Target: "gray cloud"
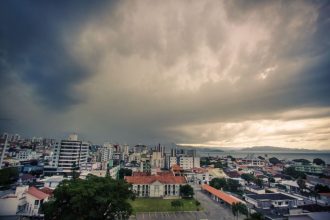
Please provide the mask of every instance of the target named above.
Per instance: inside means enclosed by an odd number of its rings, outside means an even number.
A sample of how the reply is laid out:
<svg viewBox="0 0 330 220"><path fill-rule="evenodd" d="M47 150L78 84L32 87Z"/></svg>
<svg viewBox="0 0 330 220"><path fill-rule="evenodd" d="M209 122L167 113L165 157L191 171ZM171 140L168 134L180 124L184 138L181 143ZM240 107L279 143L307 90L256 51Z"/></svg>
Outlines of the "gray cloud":
<svg viewBox="0 0 330 220"><path fill-rule="evenodd" d="M318 118L329 119L329 87L330 77L328 60L329 56L329 41L326 36L329 29L329 5L324 3L297 1L284 2L276 1L167 1L124 1L104 7L95 6L88 17L81 20L82 16L73 16L70 23L60 22L41 32L57 37L44 43L54 45L55 52L45 51L46 46L26 41L32 50L18 50L26 53L28 58L28 67L13 69L21 83L25 85L30 93L34 104L40 105L29 110L32 118L39 116L48 122L41 126L51 134L50 130L63 131L75 130L94 140L114 139L131 143L142 142L172 141L186 143L221 144L227 146L244 144L238 138L245 141L247 145L273 141L273 145L286 144L285 140L298 140L296 130L290 127L308 119L321 123ZM265 126L264 121L280 127L279 120L288 128L276 130L276 134L264 132L259 141L254 139L258 125ZM315 137L317 146L324 148L329 142L325 136L330 135L325 133L322 137ZM22 129L31 122L20 113L10 115L21 119ZM11 59L3 55L3 63L10 64ZM23 104L7 101L8 105L17 106ZM60 109L65 107L66 111L50 111L49 109ZM289 112L300 111L299 115L294 115ZM32 128L36 133L39 129ZM326 132L323 128L319 132Z"/></svg>

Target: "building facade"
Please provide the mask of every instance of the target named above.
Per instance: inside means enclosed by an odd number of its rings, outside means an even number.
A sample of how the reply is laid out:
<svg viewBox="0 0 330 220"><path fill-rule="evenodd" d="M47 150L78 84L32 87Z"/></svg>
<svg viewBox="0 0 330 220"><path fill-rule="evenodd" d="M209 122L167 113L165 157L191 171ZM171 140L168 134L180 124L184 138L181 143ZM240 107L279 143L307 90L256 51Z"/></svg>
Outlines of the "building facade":
<svg viewBox="0 0 330 220"><path fill-rule="evenodd" d="M68 139L69 140L63 140L55 146L52 162L52 166L57 168L57 170L66 173L72 172L74 170L78 170L86 166L89 149L90 144L88 142L84 142L79 140L77 135L70 135Z"/></svg>
<svg viewBox="0 0 330 220"><path fill-rule="evenodd" d="M185 178L181 176L173 176L171 173L166 175L160 175L138 176L126 176L125 179L128 183L132 184L132 188L133 192L135 192L138 197L180 197L180 186L186 184L187 182Z"/></svg>
<svg viewBox="0 0 330 220"><path fill-rule="evenodd" d="M304 172L305 173L318 174L322 174L324 170L324 167L322 166L317 165L313 164L304 165L302 164L300 165L295 165L294 167L296 171Z"/></svg>

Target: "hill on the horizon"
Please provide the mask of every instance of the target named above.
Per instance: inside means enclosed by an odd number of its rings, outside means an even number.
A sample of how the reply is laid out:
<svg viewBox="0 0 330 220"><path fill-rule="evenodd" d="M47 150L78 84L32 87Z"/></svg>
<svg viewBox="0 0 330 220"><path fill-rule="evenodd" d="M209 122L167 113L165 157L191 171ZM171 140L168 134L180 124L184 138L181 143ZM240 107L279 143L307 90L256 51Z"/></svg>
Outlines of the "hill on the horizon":
<svg viewBox="0 0 330 220"><path fill-rule="evenodd" d="M313 151L320 151L318 150L312 150L300 148L287 148L283 147L265 146L255 146L253 147L249 147L240 149L240 151L248 152L265 151L269 151L273 152L275 151L279 151L283 152L284 151L289 152L293 151L292 152L302 151L306 152Z"/></svg>

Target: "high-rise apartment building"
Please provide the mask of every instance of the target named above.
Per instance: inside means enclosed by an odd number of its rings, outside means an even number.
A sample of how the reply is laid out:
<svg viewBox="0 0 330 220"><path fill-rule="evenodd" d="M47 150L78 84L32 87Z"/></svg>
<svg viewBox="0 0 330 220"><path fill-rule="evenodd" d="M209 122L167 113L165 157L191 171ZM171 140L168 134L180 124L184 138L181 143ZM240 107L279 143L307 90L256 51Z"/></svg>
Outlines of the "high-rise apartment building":
<svg viewBox="0 0 330 220"><path fill-rule="evenodd" d="M102 147L100 148L101 156L101 162L106 162L113 159L114 148L112 144L108 143L104 143Z"/></svg>
<svg viewBox="0 0 330 220"><path fill-rule="evenodd" d="M52 167L57 167L58 172L59 171L64 172L71 172L75 169L76 170L81 169L81 168L86 166L89 148L90 144L87 142L82 141L78 140L78 136L75 134L71 134L67 140L63 140L59 143L57 143L54 150Z"/></svg>
<svg viewBox="0 0 330 220"><path fill-rule="evenodd" d="M0 168L1 170L2 166L3 161L7 146L7 141L8 137L7 135L5 139L0 139Z"/></svg>

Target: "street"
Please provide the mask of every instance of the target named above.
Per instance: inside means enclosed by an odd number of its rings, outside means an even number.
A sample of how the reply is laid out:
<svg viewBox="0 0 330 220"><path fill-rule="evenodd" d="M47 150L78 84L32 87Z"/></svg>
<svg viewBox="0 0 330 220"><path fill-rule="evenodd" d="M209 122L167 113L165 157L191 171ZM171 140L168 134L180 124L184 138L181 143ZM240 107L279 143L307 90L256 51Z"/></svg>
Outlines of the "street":
<svg viewBox="0 0 330 220"><path fill-rule="evenodd" d="M201 204L204 209L204 211L206 214L208 220L233 220L237 218L233 216L231 209L223 204L218 203L213 200L207 195L205 194L201 191L199 186L194 186L195 193L195 197ZM238 220L242 220L241 215Z"/></svg>

